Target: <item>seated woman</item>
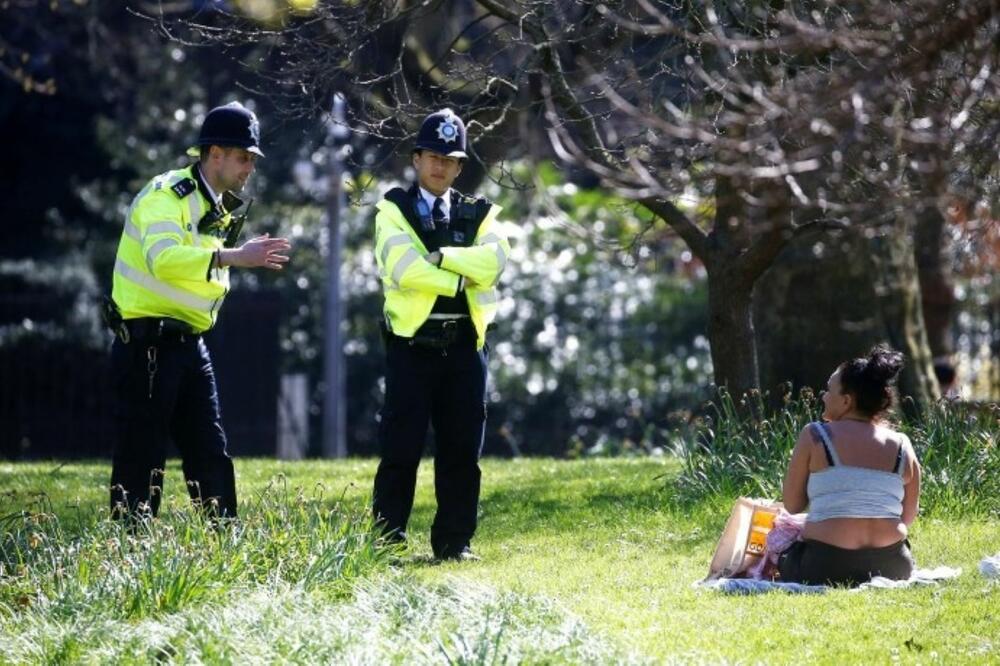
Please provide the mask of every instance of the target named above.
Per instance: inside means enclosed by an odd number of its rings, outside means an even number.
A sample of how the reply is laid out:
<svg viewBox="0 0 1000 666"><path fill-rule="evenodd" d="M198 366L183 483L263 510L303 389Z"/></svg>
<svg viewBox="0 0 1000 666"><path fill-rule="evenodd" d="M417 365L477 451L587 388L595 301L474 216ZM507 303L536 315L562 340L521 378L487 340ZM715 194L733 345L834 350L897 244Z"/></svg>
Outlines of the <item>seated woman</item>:
<svg viewBox="0 0 1000 666"><path fill-rule="evenodd" d="M842 363L828 380L828 389L823 396L825 423L811 423L802 431L795 446L783 484L783 499L786 510L793 513L809 511L802 539L780 555L778 566L782 581L817 584L857 585L879 575L895 580L909 578L914 566L907 539L908 528L918 513L921 469L908 437L882 422L881 416L892 406L895 392L892 386L904 362L901 354L879 345L867 356Z"/></svg>

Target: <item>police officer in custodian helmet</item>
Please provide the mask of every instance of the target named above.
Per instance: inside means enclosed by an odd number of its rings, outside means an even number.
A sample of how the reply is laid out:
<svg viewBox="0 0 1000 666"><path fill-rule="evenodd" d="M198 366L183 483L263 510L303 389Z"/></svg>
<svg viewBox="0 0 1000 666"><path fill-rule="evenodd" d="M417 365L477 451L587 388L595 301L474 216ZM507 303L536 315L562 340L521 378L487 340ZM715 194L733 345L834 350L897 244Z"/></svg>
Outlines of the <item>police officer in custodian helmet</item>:
<svg viewBox="0 0 1000 666"><path fill-rule="evenodd" d="M192 499L216 517L236 517L237 503L234 471L222 425L213 367L202 334L213 327L229 285L229 266L279 269L288 261L288 240L261 236L239 244L238 238L245 215L234 215L244 202L238 197L262 153L259 146L259 123L254 113L236 102L210 110L201 127L197 146L188 152L200 159L187 167L157 175L142 188L128 209L114 267L112 296L105 308L106 319L115 334L111 355L117 426L111 478L111 509L115 517L155 516L159 507L168 442L173 439L182 457L183 470Z"/></svg>
<svg viewBox="0 0 1000 666"><path fill-rule="evenodd" d="M435 485L437 509L431 530L431 546L438 559L475 559L470 546L476 528L481 476L479 466L486 418L487 328L496 315L498 302L496 286L507 262L510 246L496 218L501 209L484 198L463 195L451 188L466 158L466 131L462 120L449 108L429 115L422 124L411 157L418 181L408 189L394 188L376 206L375 250L384 292L384 326L386 345L386 390L379 435L381 458L374 484L373 512L390 540L404 542L413 502L417 472L429 423L435 432Z"/></svg>

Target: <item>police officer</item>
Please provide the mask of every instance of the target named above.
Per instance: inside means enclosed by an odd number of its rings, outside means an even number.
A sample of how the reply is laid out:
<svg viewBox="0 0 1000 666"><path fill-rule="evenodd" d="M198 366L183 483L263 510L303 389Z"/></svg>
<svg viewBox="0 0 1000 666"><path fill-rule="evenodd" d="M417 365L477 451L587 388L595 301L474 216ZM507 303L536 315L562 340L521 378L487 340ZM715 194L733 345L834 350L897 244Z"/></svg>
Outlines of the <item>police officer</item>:
<svg viewBox="0 0 1000 666"><path fill-rule="evenodd" d="M128 209L114 268L112 299L106 305L107 319L115 334L111 355L118 437L114 449L111 480L111 509L116 517L156 516L158 510L169 439L174 441L182 456L183 470L192 499L215 517L236 517L237 503L234 471L222 425L212 362L201 334L212 328L229 287L229 266L281 269L288 260L289 241L261 235L240 245L236 242L244 218L233 214L243 203L236 193L242 191L260 155L258 121L254 113L235 102L210 110L201 127L197 146L187 151L200 159L188 167L157 175L142 188Z"/></svg>
<svg viewBox="0 0 1000 666"><path fill-rule="evenodd" d="M465 196L451 188L466 158L466 127L450 108L429 115L422 124L411 157L418 181L408 189L394 188L377 204L375 250L385 295L384 324L387 357L385 402L379 431L381 458L374 484L374 514L391 540L405 542L407 524L413 504L416 476L429 423L435 432L435 485L437 509L431 530L431 545L438 559L476 559L469 546L476 527L481 474L478 463L483 441L486 412L485 393L487 373L486 329L497 313L497 285L511 249L496 218L501 209L484 198Z"/></svg>

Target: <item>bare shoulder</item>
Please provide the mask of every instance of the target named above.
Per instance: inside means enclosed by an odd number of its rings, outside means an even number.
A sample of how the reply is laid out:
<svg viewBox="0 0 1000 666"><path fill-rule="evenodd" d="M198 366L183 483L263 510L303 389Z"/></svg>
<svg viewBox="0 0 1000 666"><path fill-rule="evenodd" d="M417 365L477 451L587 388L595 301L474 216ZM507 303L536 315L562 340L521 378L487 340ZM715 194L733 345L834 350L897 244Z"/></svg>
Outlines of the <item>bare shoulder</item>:
<svg viewBox="0 0 1000 666"><path fill-rule="evenodd" d="M799 435L790 453L789 465L792 469L804 461L808 462L809 458L808 435L805 428Z"/></svg>
<svg viewBox="0 0 1000 666"><path fill-rule="evenodd" d="M916 461L916 454L909 436L901 432L897 432L898 440L901 446L910 460L912 461Z"/></svg>
<svg viewBox="0 0 1000 666"><path fill-rule="evenodd" d="M907 449L911 449L912 447L909 437L903 432L888 425L878 425L876 431L876 437L886 445L901 446Z"/></svg>
<svg viewBox="0 0 1000 666"><path fill-rule="evenodd" d="M813 428L813 424L808 424L802 428L798 436L795 446L796 449L804 448L808 449L813 444L819 444L820 441Z"/></svg>
<svg viewBox="0 0 1000 666"><path fill-rule="evenodd" d="M793 463L801 464L803 470L807 469L810 471L819 471L825 463L825 458L821 455L815 453L817 447L822 447L822 443L811 424L803 428L800 432L792 452L792 457Z"/></svg>
<svg viewBox="0 0 1000 666"><path fill-rule="evenodd" d="M909 436L905 433L883 425L884 432L883 445L887 448L891 448L895 450L901 449L906 461L906 465L907 473L903 476L908 480L911 478L915 467L919 466L916 454Z"/></svg>

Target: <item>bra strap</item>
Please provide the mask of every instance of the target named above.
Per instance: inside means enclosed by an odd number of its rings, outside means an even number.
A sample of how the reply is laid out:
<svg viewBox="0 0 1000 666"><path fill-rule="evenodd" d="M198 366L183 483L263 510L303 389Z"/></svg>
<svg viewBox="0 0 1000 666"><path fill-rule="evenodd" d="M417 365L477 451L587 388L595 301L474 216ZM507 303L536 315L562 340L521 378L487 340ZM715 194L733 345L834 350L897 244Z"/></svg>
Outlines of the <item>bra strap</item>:
<svg viewBox="0 0 1000 666"><path fill-rule="evenodd" d="M902 476L903 472L904 463L907 456L904 450L902 442L900 444L897 453L895 466L894 467L894 472Z"/></svg>
<svg viewBox="0 0 1000 666"><path fill-rule="evenodd" d="M819 438L824 448L829 465L838 467L841 463L832 444L832 441L824 423L812 422L810 427L815 436Z"/></svg>

